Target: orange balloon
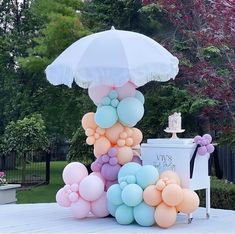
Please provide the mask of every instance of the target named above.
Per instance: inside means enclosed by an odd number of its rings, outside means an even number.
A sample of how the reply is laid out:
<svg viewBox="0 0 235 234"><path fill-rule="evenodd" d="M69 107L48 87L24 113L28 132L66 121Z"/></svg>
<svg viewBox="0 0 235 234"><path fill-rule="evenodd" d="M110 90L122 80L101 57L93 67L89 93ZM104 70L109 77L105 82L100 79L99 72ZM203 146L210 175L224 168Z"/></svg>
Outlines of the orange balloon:
<svg viewBox="0 0 235 234"><path fill-rule="evenodd" d="M103 136L101 137L97 140L96 141L94 145L94 155L97 157L102 156L100 155L106 154L111 146L111 144L107 138Z"/></svg>
<svg viewBox="0 0 235 234"><path fill-rule="evenodd" d="M143 135L141 131L137 128L132 128L133 133L132 134L131 136L133 140L133 146L140 144L143 139Z"/></svg>
<svg viewBox="0 0 235 234"><path fill-rule="evenodd" d="M151 185L147 187L144 191L143 196L144 200L148 205L152 206L156 206L162 202L162 199L161 192L157 190L155 185Z"/></svg>
<svg viewBox="0 0 235 234"><path fill-rule="evenodd" d="M120 134L124 131L124 129L123 125L118 122L111 127L107 129L106 130L106 136L108 139L112 144L116 144L118 139L119 139Z"/></svg>
<svg viewBox="0 0 235 234"><path fill-rule="evenodd" d="M194 212L199 206L200 201L198 196L197 193L192 190L188 189L183 189L183 199L181 203L176 206L176 209L181 212L183 213L187 213L188 214Z"/></svg>
<svg viewBox="0 0 235 234"><path fill-rule="evenodd" d="M132 146L133 144L133 139L129 137L130 138L127 138L125 142L127 146Z"/></svg>
<svg viewBox="0 0 235 234"><path fill-rule="evenodd" d="M90 136L94 135L95 132L94 129L90 128L87 128L85 131L85 135L89 137Z"/></svg>
<svg viewBox="0 0 235 234"><path fill-rule="evenodd" d="M125 146L125 142L126 144L125 140L121 139L118 139L117 144L120 148L121 147Z"/></svg>
<svg viewBox="0 0 235 234"><path fill-rule="evenodd" d="M175 208L176 207L172 207L168 206L163 202L156 207L155 214L155 218L156 222L159 226L163 228L167 228L175 224L176 220L177 212Z"/></svg>
<svg viewBox="0 0 235 234"><path fill-rule="evenodd" d="M181 203L183 199L183 191L181 187L179 185L175 184L169 184L163 189L162 194L162 198L165 203L170 206L175 206Z"/></svg>
<svg viewBox="0 0 235 234"><path fill-rule="evenodd" d="M90 113L87 113L83 116L82 121L82 126L84 130L88 129L89 128L96 129L97 127L97 123L96 125L94 117L95 113L91 112L88 112Z"/></svg>
<svg viewBox="0 0 235 234"><path fill-rule="evenodd" d="M161 179L165 179L166 178L175 182L176 182L176 184L180 185L180 179L178 175L174 172L169 170L166 171L162 172L164 173L161 173L160 177Z"/></svg>
<svg viewBox="0 0 235 234"><path fill-rule="evenodd" d="M124 165L124 164L129 162L131 161L133 157L133 153L131 148L126 146L122 147L121 146L118 150L117 156L119 164Z"/></svg>

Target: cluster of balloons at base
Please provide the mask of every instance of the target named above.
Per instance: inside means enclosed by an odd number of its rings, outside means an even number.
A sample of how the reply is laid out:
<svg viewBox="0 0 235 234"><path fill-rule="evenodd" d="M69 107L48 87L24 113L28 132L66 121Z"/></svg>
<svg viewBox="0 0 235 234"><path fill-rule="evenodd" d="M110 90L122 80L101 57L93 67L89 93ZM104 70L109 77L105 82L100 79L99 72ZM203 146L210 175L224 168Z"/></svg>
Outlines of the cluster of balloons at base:
<svg viewBox="0 0 235 234"><path fill-rule="evenodd" d="M142 226L151 226L157 223L158 227L167 228L173 225L176 221L177 213L180 212L188 214L193 212L199 207L199 197L193 190L185 189L180 186L180 178L174 171L166 171L159 175L157 169L151 165L146 165L142 166L133 162L131 162L124 165L120 170L118 176L118 184L115 184L110 187L107 192L108 205L108 209L111 215L115 217L117 222L120 224L126 225L135 222Z"/></svg>
<svg viewBox="0 0 235 234"><path fill-rule="evenodd" d="M199 136L199 135L195 137L194 138L194 142L198 145L199 145L198 151L197 151L199 155L201 155L202 156L207 154L208 153L210 154L214 152L215 148L212 143L212 138L210 134L204 134L203 136Z"/></svg>
<svg viewBox="0 0 235 234"><path fill-rule="evenodd" d="M56 195L56 200L59 205L63 207L71 207L72 214L75 218L82 219L92 215L98 217L105 217L110 214L115 217L116 221L120 224L125 225L135 222L142 226L151 226L156 223L159 227L167 228L173 225L176 221L177 213L180 212L188 214L193 212L199 207L199 197L193 190L181 188L179 175L172 171L165 171L159 175L158 171L153 165L144 165L134 162L130 162L121 167L117 175L117 180L115 180L115 184L110 185L106 193L105 190L105 181L101 172L93 172L89 175L85 166L77 161L69 164L64 168L63 175L65 186L58 191ZM106 179L111 177L113 179L116 175L111 175L104 173ZM116 152L112 151L109 154L109 162L113 158L111 154ZM108 163L107 157L104 157L105 161ZM96 165L91 167L100 167ZM100 166L103 167L105 163Z"/></svg>

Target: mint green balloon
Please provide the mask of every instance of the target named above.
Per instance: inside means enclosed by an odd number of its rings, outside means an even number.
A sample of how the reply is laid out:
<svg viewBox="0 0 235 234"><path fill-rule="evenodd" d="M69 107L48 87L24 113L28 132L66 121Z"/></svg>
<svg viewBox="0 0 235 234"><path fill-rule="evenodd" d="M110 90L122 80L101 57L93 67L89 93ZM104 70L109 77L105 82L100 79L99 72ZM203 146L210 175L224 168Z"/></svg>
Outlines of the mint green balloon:
<svg viewBox="0 0 235 234"><path fill-rule="evenodd" d="M117 122L118 118L117 112L115 107L110 106L101 106L97 107L97 110L95 114L95 121L98 126L102 128L109 128L111 127Z"/></svg>
<svg viewBox="0 0 235 234"><path fill-rule="evenodd" d="M134 97L137 98L143 105L145 102L145 100L144 95L139 91L137 89Z"/></svg>
<svg viewBox="0 0 235 234"><path fill-rule="evenodd" d="M120 171L119 169L118 177L118 181L119 183L121 182L123 177L134 175L132 176L136 176L135 175L140 168L141 170L141 165L137 163L133 162L128 162L130 163L127 163L121 167Z"/></svg>
<svg viewBox="0 0 235 234"><path fill-rule="evenodd" d="M144 114L144 109L143 105L137 98L131 97L127 97L120 101L120 102L117 108L117 112L119 120L125 125L131 127L133 127L137 122L141 120Z"/></svg>
<svg viewBox="0 0 235 234"><path fill-rule="evenodd" d="M155 216L154 218L155 212L155 207L150 206L148 205L144 202L143 202L138 205L139 206L134 207L134 211L133 209L135 221L140 225L143 226L153 226L151 225L155 224Z"/></svg>
<svg viewBox="0 0 235 234"><path fill-rule="evenodd" d="M126 186L125 187L122 192L121 196L124 203L125 204L132 207L136 206L142 202L143 200L143 191L141 187L139 185L135 184L130 184Z"/></svg>
<svg viewBox="0 0 235 234"><path fill-rule="evenodd" d="M108 202L112 203L114 205L119 205L123 204L123 202L121 196L122 191L119 185L120 184L115 184L111 186L110 186L107 192L107 198Z"/></svg>
<svg viewBox="0 0 235 234"><path fill-rule="evenodd" d="M120 224L125 225L130 224L134 221L133 208L125 205L124 204L120 206L116 209L115 215L116 221Z"/></svg>
<svg viewBox="0 0 235 234"><path fill-rule="evenodd" d="M115 217L115 213L117 209L119 206L120 205L114 205L110 202L108 202L108 206L107 207L110 214L114 217Z"/></svg>
<svg viewBox="0 0 235 234"><path fill-rule="evenodd" d="M148 186L151 185L156 184L157 181L159 177L158 169L151 165L145 165L141 167L136 174L136 176L137 184L144 189Z"/></svg>

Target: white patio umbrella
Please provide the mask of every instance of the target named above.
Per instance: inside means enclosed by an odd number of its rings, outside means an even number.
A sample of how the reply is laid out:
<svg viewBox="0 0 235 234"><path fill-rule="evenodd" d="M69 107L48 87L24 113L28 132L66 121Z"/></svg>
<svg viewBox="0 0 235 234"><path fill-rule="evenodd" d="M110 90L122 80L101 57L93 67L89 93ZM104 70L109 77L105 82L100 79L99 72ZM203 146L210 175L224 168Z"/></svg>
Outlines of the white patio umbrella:
<svg viewBox="0 0 235 234"><path fill-rule="evenodd" d="M116 30L112 26L111 30L100 32L85 37L77 41L70 46L49 65L46 69L46 74L48 81L54 85L64 84L70 87L74 79L81 88L87 88L92 84L101 84L111 86L119 87L130 81L138 87L143 85L152 80L161 81L166 81L172 78L174 79L178 72L178 59L175 57L157 42L148 37L138 33L128 31Z"/></svg>

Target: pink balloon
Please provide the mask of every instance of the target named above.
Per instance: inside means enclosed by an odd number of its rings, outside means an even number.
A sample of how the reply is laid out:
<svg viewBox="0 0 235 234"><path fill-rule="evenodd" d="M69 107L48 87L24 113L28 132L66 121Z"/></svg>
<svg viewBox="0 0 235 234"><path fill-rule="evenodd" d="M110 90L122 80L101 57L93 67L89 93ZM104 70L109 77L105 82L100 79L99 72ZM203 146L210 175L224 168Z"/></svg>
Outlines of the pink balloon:
<svg viewBox="0 0 235 234"><path fill-rule="evenodd" d="M65 183L71 185L75 183L79 184L81 180L87 176L88 174L88 172L86 168L82 163L77 162L73 162L71 163L70 163L64 168L62 176Z"/></svg>
<svg viewBox="0 0 235 234"><path fill-rule="evenodd" d="M215 148L212 144L210 144L206 146L207 152L210 154L214 152Z"/></svg>
<svg viewBox="0 0 235 234"><path fill-rule="evenodd" d="M79 197L78 193L74 192L71 192L68 196L69 200L72 202L76 202L79 198Z"/></svg>
<svg viewBox="0 0 235 234"><path fill-rule="evenodd" d="M203 156L204 155L207 153L207 149L206 146L202 146L198 148L198 154Z"/></svg>
<svg viewBox="0 0 235 234"><path fill-rule="evenodd" d="M101 178L97 176L93 175L89 175L80 182L79 186L79 190L80 196L84 199L88 201L94 201L98 199L102 194L104 190L104 184Z"/></svg>
<svg viewBox="0 0 235 234"><path fill-rule="evenodd" d="M90 175L98 176L103 182L105 185L106 182L104 178L103 177L100 172L92 172Z"/></svg>
<svg viewBox="0 0 235 234"><path fill-rule="evenodd" d="M107 199L106 192L103 192L103 193L100 198L95 201L91 202L91 211L95 216L100 217L105 217L109 215L109 212L107 206Z"/></svg>
<svg viewBox="0 0 235 234"><path fill-rule="evenodd" d="M72 204L71 203L66 192L65 192L64 188L62 188L59 190L58 191L56 195L56 201L60 206L64 207L68 207Z"/></svg>
<svg viewBox="0 0 235 234"><path fill-rule="evenodd" d="M116 90L118 93L118 99L121 100L127 97L131 97L135 96L136 90L136 89L135 85L129 82L126 83L126 84L121 87L116 88Z"/></svg>
<svg viewBox="0 0 235 234"><path fill-rule="evenodd" d="M91 209L91 207L90 202L86 201L81 198L79 198L76 202L71 204L71 208L73 216L76 218L81 219L87 217L87 216L89 213Z"/></svg>
<svg viewBox="0 0 235 234"><path fill-rule="evenodd" d="M88 92L89 96L96 105L100 103L101 103L101 99L105 96L107 96L112 89L111 87L104 85L92 85L88 88Z"/></svg>

